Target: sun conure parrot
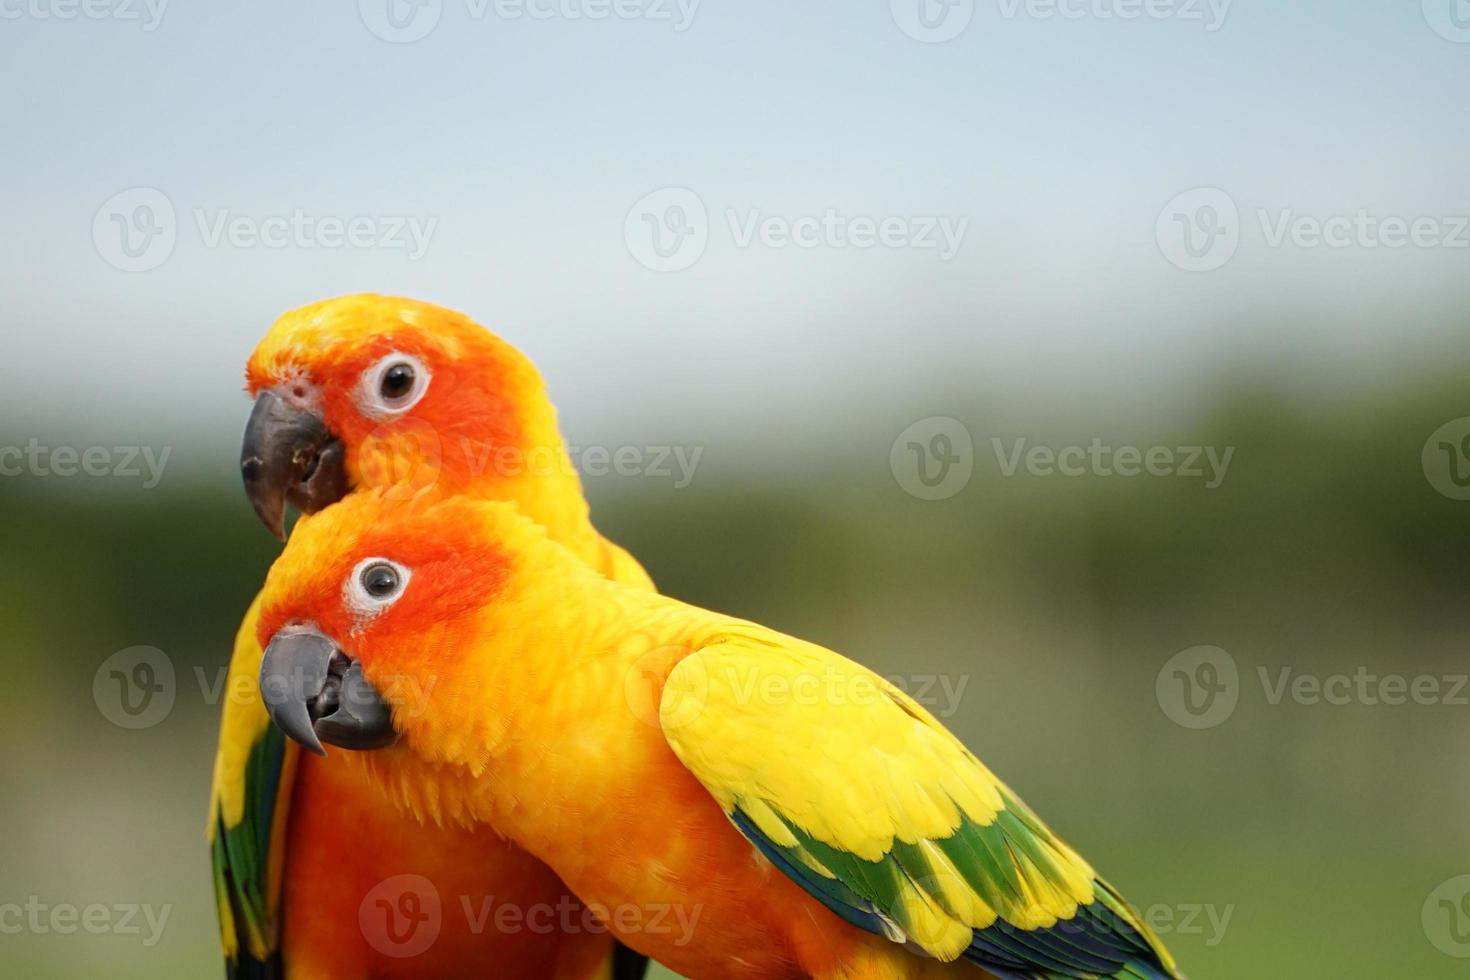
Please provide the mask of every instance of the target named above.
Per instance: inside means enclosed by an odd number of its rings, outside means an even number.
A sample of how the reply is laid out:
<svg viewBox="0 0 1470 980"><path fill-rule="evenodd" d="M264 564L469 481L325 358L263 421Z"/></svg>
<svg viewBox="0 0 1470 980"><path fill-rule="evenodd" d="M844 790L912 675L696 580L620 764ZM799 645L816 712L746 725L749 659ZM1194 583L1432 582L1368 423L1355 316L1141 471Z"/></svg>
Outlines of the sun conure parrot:
<svg viewBox="0 0 1470 980"><path fill-rule="evenodd" d="M561 929L501 931L460 910L460 899L530 905L566 901L567 889L546 866L486 827L426 826L385 799L342 759L303 755L272 726L259 694L258 601L249 608L236 640L215 765L209 833L228 975L345 980L399 977L641 978L647 961L601 934ZM593 570L640 590L652 585L635 559L597 534L540 377L524 355L460 314L410 300L360 294L310 305L280 317L249 359L246 385L255 402L244 438L242 469L249 498L263 521L280 537L288 500L306 513L339 505L337 499L378 487L393 496L475 495L511 501ZM408 959L360 923L360 913L375 885L401 873L423 875L439 890L445 909L440 933L430 950ZM354 715L345 696L341 712L321 721L341 738L373 744L373 719Z"/></svg>
<svg viewBox="0 0 1470 980"><path fill-rule="evenodd" d="M511 505L477 500L405 501L361 493L302 522L267 577L260 620L263 686L289 675L357 674L391 712L392 739L374 751L338 752L408 810L436 821L490 824L549 865L629 945L689 977L829 978L1114 977L1157 980L1179 976L1167 951L1125 901L921 705L873 672L818 645L600 577ZM319 727L309 687L273 703L272 712L286 733L314 747L333 738Z"/></svg>

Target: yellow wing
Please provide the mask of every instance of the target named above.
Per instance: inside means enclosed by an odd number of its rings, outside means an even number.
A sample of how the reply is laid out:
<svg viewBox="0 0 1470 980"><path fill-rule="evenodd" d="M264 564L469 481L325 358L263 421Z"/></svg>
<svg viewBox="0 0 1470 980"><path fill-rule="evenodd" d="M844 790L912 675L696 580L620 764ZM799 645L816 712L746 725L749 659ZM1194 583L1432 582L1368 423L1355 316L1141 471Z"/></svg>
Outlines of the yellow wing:
<svg viewBox="0 0 1470 980"><path fill-rule="evenodd" d="M688 656L671 672L661 698L661 722L668 744L755 846L811 895L854 924L946 961L965 957L1002 976L1175 978L1173 960L1140 920L1077 853L1060 840L970 752L920 705L876 674L823 648L754 628L739 628Z"/></svg>

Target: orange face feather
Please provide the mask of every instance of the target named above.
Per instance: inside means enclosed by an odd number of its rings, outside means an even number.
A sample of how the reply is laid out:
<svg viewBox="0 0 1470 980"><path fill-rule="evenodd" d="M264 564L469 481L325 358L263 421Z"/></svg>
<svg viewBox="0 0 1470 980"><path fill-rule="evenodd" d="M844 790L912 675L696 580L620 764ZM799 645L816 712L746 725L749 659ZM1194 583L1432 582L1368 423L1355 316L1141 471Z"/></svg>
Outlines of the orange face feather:
<svg viewBox="0 0 1470 980"><path fill-rule="evenodd" d="M447 668L443 660L458 649L452 644L425 644L448 619L462 620L485 608L510 577L512 554L485 542L484 509L469 507L464 498L451 498L433 505L428 498L393 506L388 492L355 493L321 514L304 519L292 561L278 560L267 579L257 633L262 646L289 621L310 621L329 636L351 642L360 659L381 675ZM354 609L345 594L357 564L372 558L385 558L413 571L410 585L399 601L367 616ZM386 507L415 515L414 534L406 535L376 523ZM423 662L424 653L437 654L436 662Z"/></svg>
<svg viewBox="0 0 1470 980"><path fill-rule="evenodd" d="M452 493L483 481L503 482L530 476L539 453L553 465L561 444L541 377L522 354L463 315L415 300L356 294L313 304L283 315L256 348L246 367L246 389L253 396L269 388L297 407L316 412L346 447L348 471L354 486L442 483L440 490ZM423 393L406 412L391 412L375 401L373 372L396 354L417 360L425 373Z"/></svg>

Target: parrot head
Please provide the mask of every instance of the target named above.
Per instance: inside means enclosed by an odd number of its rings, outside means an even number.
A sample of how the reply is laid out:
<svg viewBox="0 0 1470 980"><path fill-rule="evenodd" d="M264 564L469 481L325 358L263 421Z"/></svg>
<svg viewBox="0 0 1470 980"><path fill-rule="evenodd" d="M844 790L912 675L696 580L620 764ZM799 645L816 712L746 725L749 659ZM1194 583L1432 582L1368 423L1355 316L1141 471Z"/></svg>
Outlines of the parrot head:
<svg viewBox="0 0 1470 980"><path fill-rule="evenodd" d="M350 749L380 749L405 734L425 736L474 722L469 698L494 680L484 669L485 638L508 633L511 612L525 591L527 568L551 573L559 583L574 580L583 566L568 554L565 567L544 565L564 554L514 504L459 496L396 501L383 491L356 492L318 514L303 517L269 574L263 592L258 638L265 650L260 675L261 695L272 718L286 734L314 752L324 755L323 742Z"/></svg>
<svg viewBox="0 0 1470 980"><path fill-rule="evenodd" d="M282 540L287 503L309 515L339 500L354 488L396 487L406 497L430 487L448 494L476 484L494 483L486 493L517 500L509 485L530 476L563 470L564 451L540 374L521 353L461 314L418 301L372 295L350 295L309 305L282 315L255 349L246 368L247 391L255 400L243 438L241 468L248 497L261 520Z"/></svg>

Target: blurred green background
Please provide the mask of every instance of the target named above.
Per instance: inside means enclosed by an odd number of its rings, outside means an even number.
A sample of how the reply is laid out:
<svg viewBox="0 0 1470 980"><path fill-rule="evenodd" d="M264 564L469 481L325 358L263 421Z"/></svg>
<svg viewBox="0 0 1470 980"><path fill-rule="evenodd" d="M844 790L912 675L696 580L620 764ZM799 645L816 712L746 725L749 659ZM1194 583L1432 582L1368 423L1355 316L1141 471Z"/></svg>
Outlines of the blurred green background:
<svg viewBox="0 0 1470 980"><path fill-rule="evenodd" d="M1470 802L1462 761L1469 708L1462 704L1272 704L1257 673L1465 675L1470 505L1437 493L1421 464L1421 447L1441 424L1469 413L1464 364L1430 356L1403 384L1318 387L1259 370L1221 379L1175 422L1139 419L1106 402L1049 407L1044 415L958 389L914 404L913 420L941 412L961 420L975 439L974 476L960 493L938 502L908 495L889 468L890 445L904 425L860 426L821 446L769 430L706 445L693 482L682 490L653 477L588 479L600 526L643 558L667 592L813 638L903 678L937 674L964 686L946 721L1156 922L1191 976L1454 976L1460 964L1436 948L1420 914L1433 889L1470 868L1463 826ZM38 978L212 976L218 969L202 827L217 710L206 695L223 667L235 621L276 550L234 486L230 446L178 448L178 471L147 492L130 480L0 480L0 533L10 559L0 566L8 671L1 708L13 737L0 765L6 827L0 854L8 894L54 901L143 902L172 909L159 943L118 936L5 935L7 973ZM1189 478L1002 475L990 439L1083 445L1095 436L1114 444L1235 447L1227 479L1215 490ZM139 732L112 726L92 698L94 673L111 653L136 643L163 649L177 670L177 700L165 721ZM1238 707L1222 724L1196 731L1171 722L1156 693L1156 677L1174 654L1203 643L1225 649L1239 666Z"/></svg>

